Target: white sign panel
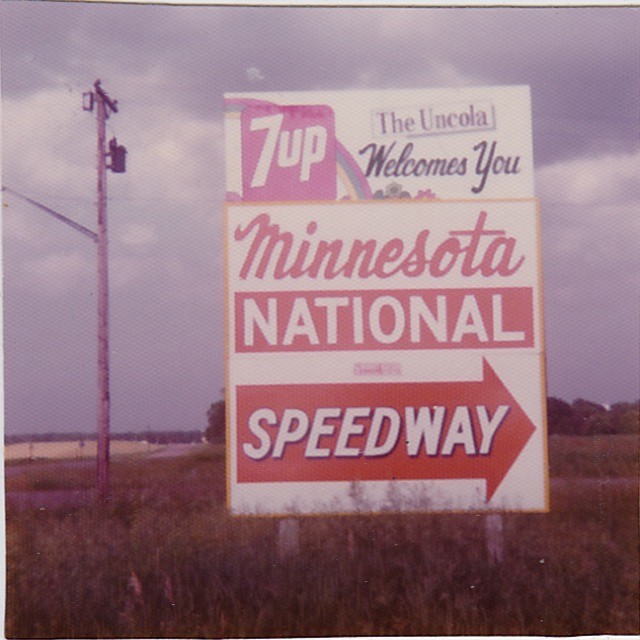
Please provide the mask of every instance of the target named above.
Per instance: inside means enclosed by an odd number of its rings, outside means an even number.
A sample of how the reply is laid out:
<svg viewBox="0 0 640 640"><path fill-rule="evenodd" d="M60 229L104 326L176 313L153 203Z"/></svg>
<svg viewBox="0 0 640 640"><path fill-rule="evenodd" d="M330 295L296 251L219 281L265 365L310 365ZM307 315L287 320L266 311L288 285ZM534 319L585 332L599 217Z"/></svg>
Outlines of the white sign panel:
<svg viewBox="0 0 640 640"><path fill-rule="evenodd" d="M452 202L397 200L363 203L232 204L227 206L230 505L235 513L304 513L397 510L544 510L547 505L539 260L538 213L536 200Z"/></svg>
<svg viewBox="0 0 640 640"><path fill-rule="evenodd" d="M484 199L534 197L529 87L524 86L414 90L226 94L225 99L225 125L227 156L227 199L248 201L363 200L387 197L457 199L480 198Z"/></svg>

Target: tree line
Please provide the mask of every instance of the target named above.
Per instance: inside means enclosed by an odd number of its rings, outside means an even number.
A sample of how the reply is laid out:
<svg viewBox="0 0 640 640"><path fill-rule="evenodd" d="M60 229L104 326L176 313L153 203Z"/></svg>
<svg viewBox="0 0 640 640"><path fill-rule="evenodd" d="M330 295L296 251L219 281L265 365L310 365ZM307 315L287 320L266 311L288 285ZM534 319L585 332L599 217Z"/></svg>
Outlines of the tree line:
<svg viewBox="0 0 640 640"><path fill-rule="evenodd" d="M570 403L555 397L547 397L547 417L548 431L550 435L591 435L638 434L640 423L640 400L635 402L619 402L609 407L593 402L579 398ZM225 443L226 423L225 400L220 400L211 404L207 412L207 425L204 436L207 441L216 444Z"/></svg>
<svg viewBox="0 0 640 640"><path fill-rule="evenodd" d="M637 435L640 427L640 400L635 402L620 402L607 407L603 405L579 398L570 403L551 396L547 401L548 430L550 434L577 435L602 435L625 434Z"/></svg>
<svg viewBox="0 0 640 640"><path fill-rule="evenodd" d="M203 430L179 430L159 431L148 430L137 432L131 432L111 433L111 439L138 442L146 442L160 445L174 443L188 444L201 442L203 437ZM25 442L69 442L76 441L80 442L96 440L96 432L85 432L75 431L73 432L50 432L35 434L5 434L5 444L13 444Z"/></svg>
<svg viewBox="0 0 640 640"><path fill-rule="evenodd" d="M591 435L638 434L640 426L640 400L635 402L620 402L608 407L594 402L579 398L570 403L555 397L547 397L547 415L548 431L550 435ZM204 430L180 430L158 431L149 430L137 432L112 433L111 438L115 440L144 441L153 444L188 443L197 443L203 440L215 444L225 443L226 425L226 408L224 399L210 404L206 414L207 423ZM5 434L5 444L13 444L23 442L41 442L86 441L95 439L95 433L79 432L68 432L62 433L49 432L38 434Z"/></svg>

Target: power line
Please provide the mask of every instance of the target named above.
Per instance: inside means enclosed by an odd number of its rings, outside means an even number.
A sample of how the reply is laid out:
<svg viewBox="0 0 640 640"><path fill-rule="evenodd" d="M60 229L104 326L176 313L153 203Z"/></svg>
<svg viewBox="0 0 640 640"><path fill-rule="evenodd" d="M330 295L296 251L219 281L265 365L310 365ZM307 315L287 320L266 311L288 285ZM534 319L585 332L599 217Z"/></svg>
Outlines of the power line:
<svg viewBox="0 0 640 640"><path fill-rule="evenodd" d="M1 190L4 191L20 198L45 212L79 232L90 238L95 242L98 242L98 235L93 231L49 207L15 190L4 185Z"/></svg>

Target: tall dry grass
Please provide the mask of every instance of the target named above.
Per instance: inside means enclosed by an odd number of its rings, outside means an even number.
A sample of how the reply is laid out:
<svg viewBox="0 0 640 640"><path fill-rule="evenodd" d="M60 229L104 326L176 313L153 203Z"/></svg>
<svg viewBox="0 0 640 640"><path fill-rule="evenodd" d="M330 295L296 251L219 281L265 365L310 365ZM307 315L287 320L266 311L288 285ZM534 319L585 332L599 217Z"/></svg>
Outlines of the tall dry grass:
<svg viewBox="0 0 640 640"><path fill-rule="evenodd" d="M571 478L554 487L550 514L505 514L505 560L496 566L487 558L483 516L453 514L422 514L301 518L299 553L281 561L277 552L277 519L231 518L223 505L224 483L223 453L218 449L206 448L183 458L158 460L119 460L113 464L114 496L108 507L9 511L7 526L7 637L258 637L378 635L535 635L634 634L638 632L638 505L636 484L627 482L588 485Z"/></svg>

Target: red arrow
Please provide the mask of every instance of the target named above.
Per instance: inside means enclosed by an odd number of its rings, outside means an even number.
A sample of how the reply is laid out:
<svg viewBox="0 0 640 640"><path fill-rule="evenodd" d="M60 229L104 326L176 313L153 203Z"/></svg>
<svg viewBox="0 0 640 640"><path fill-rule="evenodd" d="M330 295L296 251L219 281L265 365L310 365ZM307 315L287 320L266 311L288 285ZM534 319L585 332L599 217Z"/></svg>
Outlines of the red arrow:
<svg viewBox="0 0 640 640"><path fill-rule="evenodd" d="M482 381L370 384L266 385L237 386L238 426L238 482L248 482L341 481L412 479L486 479L486 501L491 499L535 430L534 425L484 358ZM409 406L414 413L421 407L429 407L432 413L437 406L445 408L441 431L428 450L423 439L411 456L407 444L409 438L404 413ZM378 407L385 407L399 416L400 424L396 445L385 455L365 455L367 439L370 433L373 411ZM336 455L345 412L348 407L370 408L370 416L358 418L353 431L347 440L343 440L343 455ZM284 411L294 409L299 420L290 424L291 438L277 456L272 457ZM484 438L479 419L479 412L500 422L488 447L481 447ZM309 444L318 410L327 408L320 435ZM454 416L467 416L465 445L455 435L462 428ZM377 443L385 442L391 431L388 420L380 431ZM348 446L348 455L344 455L345 442ZM253 414L253 432L249 425Z"/></svg>

